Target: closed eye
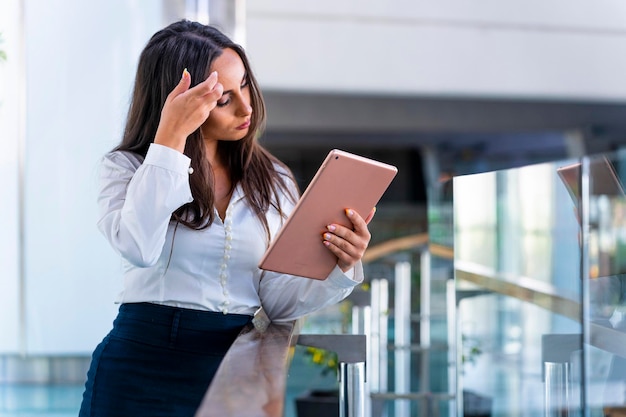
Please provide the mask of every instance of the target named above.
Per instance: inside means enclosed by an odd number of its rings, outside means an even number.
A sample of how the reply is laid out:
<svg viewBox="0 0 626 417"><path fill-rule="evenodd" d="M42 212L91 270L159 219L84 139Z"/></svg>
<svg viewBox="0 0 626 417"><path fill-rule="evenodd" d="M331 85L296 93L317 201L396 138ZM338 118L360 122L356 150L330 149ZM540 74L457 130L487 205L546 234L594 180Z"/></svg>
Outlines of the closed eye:
<svg viewBox="0 0 626 417"><path fill-rule="evenodd" d="M231 94L232 92L233 91L229 90L223 94L221 100L217 102L217 106L219 107L223 107L228 105L231 101ZM240 90L242 90L248 87L249 87L249 82L247 76L244 76L242 84L240 86Z"/></svg>
<svg viewBox="0 0 626 417"><path fill-rule="evenodd" d="M223 95L220 101L218 101L216 105L219 107L223 107L227 105L231 102L230 93ZM226 99L223 98L227 97L226 98Z"/></svg>

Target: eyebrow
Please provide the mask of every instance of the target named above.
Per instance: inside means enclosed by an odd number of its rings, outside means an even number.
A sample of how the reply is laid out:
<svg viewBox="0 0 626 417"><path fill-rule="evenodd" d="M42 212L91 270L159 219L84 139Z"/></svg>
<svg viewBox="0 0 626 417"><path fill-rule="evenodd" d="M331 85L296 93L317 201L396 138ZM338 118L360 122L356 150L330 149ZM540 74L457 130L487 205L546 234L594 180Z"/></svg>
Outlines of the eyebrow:
<svg viewBox="0 0 626 417"><path fill-rule="evenodd" d="M241 84L242 83L248 78L248 76L247 72L245 72L242 78ZM228 91L223 91L222 97L223 96L227 94L229 94L233 91L231 90L226 90Z"/></svg>

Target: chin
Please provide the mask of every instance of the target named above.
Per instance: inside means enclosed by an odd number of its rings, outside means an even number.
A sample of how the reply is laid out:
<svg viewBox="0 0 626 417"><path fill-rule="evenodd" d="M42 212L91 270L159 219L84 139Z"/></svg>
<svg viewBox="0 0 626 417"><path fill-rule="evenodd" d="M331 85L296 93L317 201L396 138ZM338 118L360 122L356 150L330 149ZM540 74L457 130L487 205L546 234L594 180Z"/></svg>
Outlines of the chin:
<svg viewBox="0 0 626 417"><path fill-rule="evenodd" d="M221 140L221 141L232 142L240 141L246 137L247 132L236 136L226 137L222 139Z"/></svg>
<svg viewBox="0 0 626 417"><path fill-rule="evenodd" d="M249 133L249 129L247 129L240 131L238 134L234 135L233 140L241 140L245 138L248 134Z"/></svg>

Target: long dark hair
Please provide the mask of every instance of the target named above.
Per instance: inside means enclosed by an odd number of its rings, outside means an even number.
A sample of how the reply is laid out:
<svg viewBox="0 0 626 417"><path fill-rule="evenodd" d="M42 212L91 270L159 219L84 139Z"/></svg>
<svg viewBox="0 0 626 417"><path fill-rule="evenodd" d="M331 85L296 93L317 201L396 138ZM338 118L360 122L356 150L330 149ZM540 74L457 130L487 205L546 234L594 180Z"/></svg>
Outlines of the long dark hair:
<svg viewBox="0 0 626 417"><path fill-rule="evenodd" d="M155 137L162 108L168 95L178 83L185 67L192 75L192 86L202 82L209 74L211 64L228 47L238 54L244 65L250 90L252 112L249 130L246 136L238 141L218 141L218 157L229 169L232 188L241 183L247 202L260 220L269 236L269 228L265 214L273 206L281 216L285 216L280 203L279 194L283 192L294 202L298 197L291 192L287 182L294 180L290 170L258 143L258 137L265 125L265 106L262 95L244 50L215 28L186 20L182 20L172 24L154 34L140 55L133 94L122 142L115 150L129 151L144 156ZM214 220L214 205L215 199L212 169L205 155L205 146L199 128L188 137L184 152L191 160L191 165L194 171L190 178L190 185L193 201L182 206L173 213L172 218L191 228L198 230L208 227Z"/></svg>

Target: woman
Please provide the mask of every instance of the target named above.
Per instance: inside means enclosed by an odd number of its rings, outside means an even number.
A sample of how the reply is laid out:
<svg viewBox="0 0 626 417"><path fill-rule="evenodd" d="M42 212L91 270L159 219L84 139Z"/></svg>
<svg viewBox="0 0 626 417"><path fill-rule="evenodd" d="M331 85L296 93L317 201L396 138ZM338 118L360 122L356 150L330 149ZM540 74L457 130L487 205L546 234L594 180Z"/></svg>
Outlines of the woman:
<svg viewBox="0 0 626 417"><path fill-rule="evenodd" d="M182 20L154 34L140 56L131 105L122 143L102 160L99 228L124 262L124 286L118 300L121 305L112 330L95 349L79 416L193 416L220 362L242 327L248 323L261 306L272 320L291 320L344 299L363 278L360 260L370 240L367 222L350 209L345 211L354 228L331 224L319 239L338 258L337 265L325 282L259 270L257 263L299 196L291 172L256 141L265 119L263 99L243 49L214 28Z"/></svg>

